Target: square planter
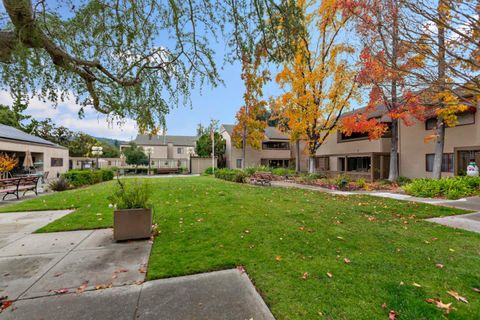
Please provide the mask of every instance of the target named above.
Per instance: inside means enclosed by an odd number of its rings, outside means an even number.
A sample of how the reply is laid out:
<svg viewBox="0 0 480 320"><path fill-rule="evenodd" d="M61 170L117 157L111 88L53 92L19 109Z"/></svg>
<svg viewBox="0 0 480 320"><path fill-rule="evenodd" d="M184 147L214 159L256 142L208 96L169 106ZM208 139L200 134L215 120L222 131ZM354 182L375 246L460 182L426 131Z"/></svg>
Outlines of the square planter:
<svg viewBox="0 0 480 320"><path fill-rule="evenodd" d="M117 241L139 239L145 239L151 237L152 217L152 209L124 209L120 210L114 210L114 240Z"/></svg>

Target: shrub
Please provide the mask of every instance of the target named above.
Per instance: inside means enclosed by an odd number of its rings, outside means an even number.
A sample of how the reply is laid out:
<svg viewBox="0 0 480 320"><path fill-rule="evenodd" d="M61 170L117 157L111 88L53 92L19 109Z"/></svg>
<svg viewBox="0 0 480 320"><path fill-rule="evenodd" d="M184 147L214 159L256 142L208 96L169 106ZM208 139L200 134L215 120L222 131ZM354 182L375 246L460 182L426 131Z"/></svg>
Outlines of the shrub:
<svg viewBox="0 0 480 320"><path fill-rule="evenodd" d="M103 169L99 170L71 170L67 172L62 175L67 181L69 183L75 187L77 187L99 183L99 182L112 180L114 176L114 172L109 169Z"/></svg>
<svg viewBox="0 0 480 320"><path fill-rule="evenodd" d="M410 183L406 184L403 188L406 193L414 196L431 198L434 197L445 197L449 199L456 199L477 194L480 188L480 177L473 177L457 176L438 180L423 178L419 179L415 179Z"/></svg>
<svg viewBox="0 0 480 320"><path fill-rule="evenodd" d="M272 169L272 174L279 176L284 176L289 174L289 170L285 168L276 168Z"/></svg>
<svg viewBox="0 0 480 320"><path fill-rule="evenodd" d="M412 180L406 177L400 176L399 176L397 180L397 183L401 186L405 185L411 182Z"/></svg>
<svg viewBox="0 0 480 320"><path fill-rule="evenodd" d="M356 184L358 188L363 189L366 187L366 182L365 178L359 178L356 180Z"/></svg>
<svg viewBox="0 0 480 320"><path fill-rule="evenodd" d="M51 181L48 185L49 189L53 191L58 191L58 192L67 190L69 187L69 185L65 177L61 176L59 178Z"/></svg>
<svg viewBox="0 0 480 320"><path fill-rule="evenodd" d="M136 179L129 181L126 183L118 179L118 185L112 195L108 198L116 209L132 209L149 208L151 207L150 200L151 191L148 182L145 180L141 181Z"/></svg>
<svg viewBox="0 0 480 320"><path fill-rule="evenodd" d="M346 175L340 174L342 175L338 175L335 180L335 183L339 189L343 189L347 186L350 181L350 178Z"/></svg>
<svg viewBox="0 0 480 320"><path fill-rule="evenodd" d="M205 169L204 174L207 175L212 175L213 173L213 167L207 167L209 168Z"/></svg>
<svg viewBox="0 0 480 320"><path fill-rule="evenodd" d="M215 177L221 179L234 182L243 183L245 182L247 176L246 172L243 171L238 169L228 169L225 168L221 169L215 170Z"/></svg>
<svg viewBox="0 0 480 320"><path fill-rule="evenodd" d="M178 171L180 174L186 174L188 173L188 169L185 167L180 167Z"/></svg>

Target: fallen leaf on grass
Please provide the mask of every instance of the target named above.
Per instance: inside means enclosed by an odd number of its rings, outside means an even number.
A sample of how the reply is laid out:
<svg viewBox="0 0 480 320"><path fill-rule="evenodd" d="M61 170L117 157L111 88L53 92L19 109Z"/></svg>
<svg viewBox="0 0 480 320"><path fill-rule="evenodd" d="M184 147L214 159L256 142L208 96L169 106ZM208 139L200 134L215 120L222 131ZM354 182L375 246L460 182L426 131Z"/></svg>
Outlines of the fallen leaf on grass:
<svg viewBox="0 0 480 320"><path fill-rule="evenodd" d="M87 288L89 281L84 281L81 286L79 286L76 290L76 292L77 294L81 293Z"/></svg>
<svg viewBox="0 0 480 320"><path fill-rule="evenodd" d="M478 288L472 288L472 290L478 293L480 293L480 289Z"/></svg>
<svg viewBox="0 0 480 320"><path fill-rule="evenodd" d="M334 277L333 276L333 274L329 272L327 272L326 275L330 278Z"/></svg>
<svg viewBox="0 0 480 320"><path fill-rule="evenodd" d="M387 308L387 304L385 303L384 303L381 305L382 309L386 309Z"/></svg>
<svg viewBox="0 0 480 320"><path fill-rule="evenodd" d="M448 294L453 297L458 301L460 301L464 303L468 303L468 302L467 298L459 295L458 292L451 290L446 292L448 293Z"/></svg>
<svg viewBox="0 0 480 320"><path fill-rule="evenodd" d="M452 309L452 303L444 304L440 299L436 298L434 299L431 298L424 300L428 303L433 304L438 308L443 310L448 314Z"/></svg>
<svg viewBox="0 0 480 320"><path fill-rule="evenodd" d="M437 262L436 267L442 269L440 268L444 268L444 265L439 263L438 264Z"/></svg>
<svg viewBox="0 0 480 320"><path fill-rule="evenodd" d="M414 281L412 285L416 287L420 287L418 288L423 287L421 285L415 282Z"/></svg>
<svg viewBox="0 0 480 320"><path fill-rule="evenodd" d="M396 320L398 314L393 310L390 310L388 317L389 320Z"/></svg>
<svg viewBox="0 0 480 320"><path fill-rule="evenodd" d="M348 258L344 258L344 261L346 264L350 264L351 262Z"/></svg>
<svg viewBox="0 0 480 320"><path fill-rule="evenodd" d="M278 255L275 257L275 260L279 262L280 261L282 260L282 257Z"/></svg>
<svg viewBox="0 0 480 320"><path fill-rule="evenodd" d="M307 280L309 276L309 273L308 272L304 272L302 278L303 280Z"/></svg>
<svg viewBox="0 0 480 320"><path fill-rule="evenodd" d="M56 294L64 294L69 292L69 289L67 288L63 288L61 289L57 289L52 291Z"/></svg>

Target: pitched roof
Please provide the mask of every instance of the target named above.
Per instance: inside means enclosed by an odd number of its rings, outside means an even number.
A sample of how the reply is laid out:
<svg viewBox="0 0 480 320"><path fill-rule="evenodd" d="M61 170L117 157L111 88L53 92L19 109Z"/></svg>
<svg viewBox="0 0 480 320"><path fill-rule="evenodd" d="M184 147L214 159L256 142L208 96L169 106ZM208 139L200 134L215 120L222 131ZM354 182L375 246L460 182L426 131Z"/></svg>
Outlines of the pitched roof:
<svg viewBox="0 0 480 320"><path fill-rule="evenodd" d="M0 138L10 140L20 141L39 144L46 145L52 147L63 148L63 147L44 139L24 132L20 130L10 126L0 124Z"/></svg>
<svg viewBox="0 0 480 320"><path fill-rule="evenodd" d="M373 110L368 113L368 117L369 119L376 118L380 117L380 121L385 122L391 122L391 120L386 111L387 111L385 106L381 105L378 105L375 110ZM367 108L368 107L361 107L363 108L358 108L342 114L341 116L342 118L348 116L364 112Z"/></svg>
<svg viewBox="0 0 480 320"><path fill-rule="evenodd" d="M289 136L278 129L279 128L273 127L269 127L265 128L265 135L267 139L272 140L289 140ZM226 132L230 135L232 135L234 125L224 124L222 126Z"/></svg>
<svg viewBox="0 0 480 320"><path fill-rule="evenodd" d="M185 146L194 146L197 140L197 136L189 136L157 135L151 135L145 134L147 135L138 135L134 141L137 145L166 145L170 143L174 145Z"/></svg>

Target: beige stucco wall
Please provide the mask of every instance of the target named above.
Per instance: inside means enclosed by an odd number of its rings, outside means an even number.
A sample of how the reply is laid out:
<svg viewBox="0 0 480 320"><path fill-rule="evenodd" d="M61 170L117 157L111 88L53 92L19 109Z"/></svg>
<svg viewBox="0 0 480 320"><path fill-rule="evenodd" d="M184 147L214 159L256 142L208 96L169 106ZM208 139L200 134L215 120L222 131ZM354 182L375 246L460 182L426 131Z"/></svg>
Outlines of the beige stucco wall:
<svg viewBox="0 0 480 320"><path fill-rule="evenodd" d="M212 158L196 157L192 157L190 163L191 164L190 173L195 174L200 174L204 172L207 168L212 167ZM215 158L214 161L214 166L217 167L217 158Z"/></svg>
<svg viewBox="0 0 480 320"><path fill-rule="evenodd" d="M375 140L370 140L366 139L360 140L353 140L345 142L338 142L338 132L332 132L323 145L317 150L316 154L317 156L328 155L350 154L361 153L384 152L389 152L391 144L389 138L383 138Z"/></svg>
<svg viewBox="0 0 480 320"><path fill-rule="evenodd" d="M426 130L424 121L415 121L415 125L407 126L402 123L400 126L400 146L399 150L400 156L400 175L410 178L423 177L431 177L431 172L426 172L426 154L430 154L434 153L435 144L433 140L427 143L423 142L425 137L434 134L434 130ZM476 112L475 117L475 123L473 124L459 126L446 129L445 140L444 153L454 153L454 148L461 147L480 147L480 112ZM452 176L452 173L442 173L443 177Z"/></svg>
<svg viewBox="0 0 480 320"><path fill-rule="evenodd" d="M257 150L247 145L246 152L245 167L255 167L261 165L261 159L291 159L291 150L265 150L261 149ZM223 131L222 135L226 142L226 150L225 154L226 160L226 166L229 168L237 168L236 163L237 159L242 159L242 149L236 148L233 146L232 141L230 136L227 132ZM276 140L268 140L271 141L278 141ZM284 140L277 140L280 141L286 141Z"/></svg>
<svg viewBox="0 0 480 320"><path fill-rule="evenodd" d="M50 147L45 145L22 142L13 142L5 140L0 140L0 152L4 151L13 152L17 152L22 153L26 151L30 151L36 157L35 161L39 160L43 161L43 172L49 172L49 178L53 178L58 176L62 173L68 171L69 158L68 149L57 147ZM59 167L51 167L51 158L63 158L63 166Z"/></svg>

